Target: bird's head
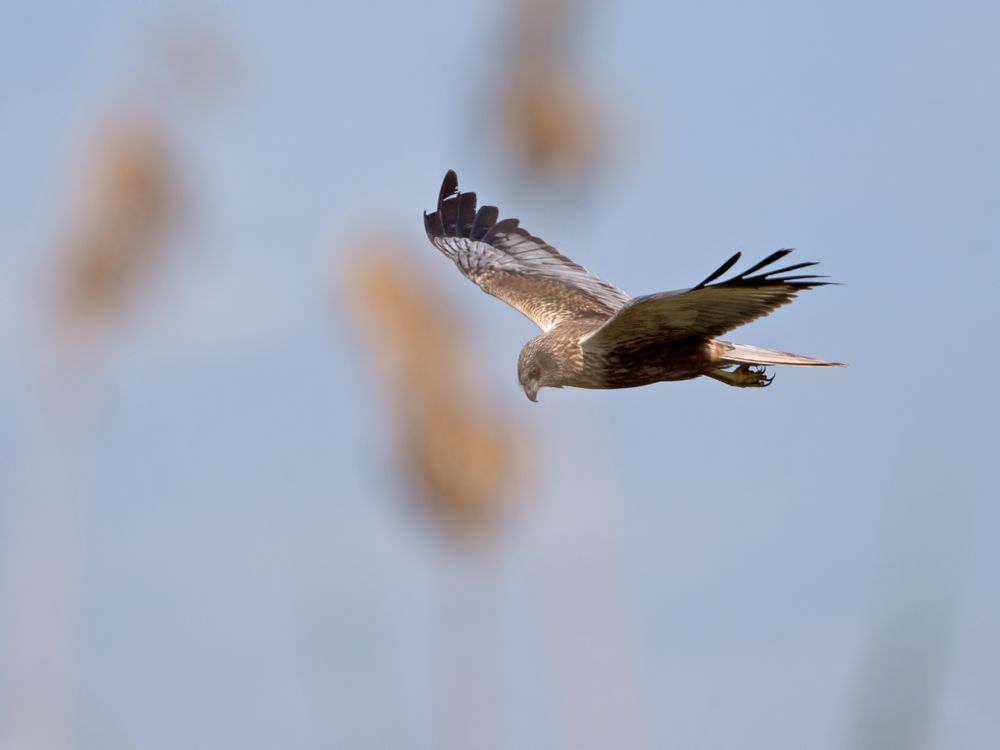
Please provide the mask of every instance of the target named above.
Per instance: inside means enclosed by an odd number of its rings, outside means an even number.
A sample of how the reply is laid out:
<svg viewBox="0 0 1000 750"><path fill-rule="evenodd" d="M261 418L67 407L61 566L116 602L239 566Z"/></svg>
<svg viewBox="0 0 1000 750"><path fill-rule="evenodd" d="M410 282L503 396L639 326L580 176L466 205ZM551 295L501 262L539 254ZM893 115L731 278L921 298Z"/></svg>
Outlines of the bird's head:
<svg viewBox="0 0 1000 750"><path fill-rule="evenodd" d="M532 345L535 342L529 342L521 351L518 364L518 378L527 398L533 402L537 402L537 394L540 388L554 384L550 376L553 371L551 357L548 352L542 350Z"/></svg>

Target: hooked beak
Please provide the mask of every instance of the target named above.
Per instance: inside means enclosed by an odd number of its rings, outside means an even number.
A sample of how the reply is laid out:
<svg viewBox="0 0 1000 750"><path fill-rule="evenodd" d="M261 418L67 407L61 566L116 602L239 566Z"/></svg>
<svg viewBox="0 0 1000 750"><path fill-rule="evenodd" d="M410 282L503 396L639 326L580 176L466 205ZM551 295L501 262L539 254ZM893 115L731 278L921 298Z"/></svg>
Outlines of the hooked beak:
<svg viewBox="0 0 1000 750"><path fill-rule="evenodd" d="M525 384L523 387L525 394L529 400L533 402L537 402L537 393L539 389L539 385L533 385Z"/></svg>

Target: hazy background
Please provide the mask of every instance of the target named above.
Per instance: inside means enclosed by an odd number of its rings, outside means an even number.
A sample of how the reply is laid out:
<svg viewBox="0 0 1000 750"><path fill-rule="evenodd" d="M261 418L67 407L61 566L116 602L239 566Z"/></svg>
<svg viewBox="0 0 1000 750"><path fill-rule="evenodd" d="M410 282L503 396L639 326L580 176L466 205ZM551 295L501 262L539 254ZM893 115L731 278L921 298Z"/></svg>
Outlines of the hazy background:
<svg viewBox="0 0 1000 750"><path fill-rule="evenodd" d="M1000 6L993 2L696 3L692 2L138 3L12 3L0 17L0 748L844 748L991 748L1000 746L1000 513L996 490L1000 203ZM839 280L730 338L851 364L841 371L780 369L771 389L749 392L706 379L616 392L542 391L539 405L526 401L516 381L516 358L533 325L468 282L426 241L421 221L449 167L464 187L633 295L692 285L738 249L752 262L786 245ZM425 483L470 461L449 421L426 453L416 447L440 409L414 409L424 391L387 333L407 315L381 319L357 279L375 248L438 309L443 341L456 341L456 367L426 376L442 409L469 383L450 420L483 403L478 460L491 469L474 529Z"/></svg>

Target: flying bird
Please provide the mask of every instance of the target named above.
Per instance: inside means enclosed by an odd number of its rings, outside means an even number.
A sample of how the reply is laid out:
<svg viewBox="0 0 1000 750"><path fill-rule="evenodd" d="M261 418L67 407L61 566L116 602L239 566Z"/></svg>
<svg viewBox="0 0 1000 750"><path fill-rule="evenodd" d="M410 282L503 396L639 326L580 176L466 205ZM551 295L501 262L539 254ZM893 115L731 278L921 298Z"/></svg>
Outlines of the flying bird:
<svg viewBox="0 0 1000 750"><path fill-rule="evenodd" d="M735 387L766 387L774 380L765 367L779 365L818 367L838 366L843 364L715 338L763 316L792 301L799 292L828 284L820 275L792 273L817 264L809 261L773 269L774 264L792 251L782 248L736 276L716 282L741 259L739 251L692 288L634 297L595 276L519 225L519 219L502 219L496 206L476 207L476 193L459 192L457 174L449 169L441 187L436 211L423 214L429 240L480 288L522 312L543 331L521 348L517 376L527 397L534 402L541 387L605 389L625 388L706 376Z"/></svg>

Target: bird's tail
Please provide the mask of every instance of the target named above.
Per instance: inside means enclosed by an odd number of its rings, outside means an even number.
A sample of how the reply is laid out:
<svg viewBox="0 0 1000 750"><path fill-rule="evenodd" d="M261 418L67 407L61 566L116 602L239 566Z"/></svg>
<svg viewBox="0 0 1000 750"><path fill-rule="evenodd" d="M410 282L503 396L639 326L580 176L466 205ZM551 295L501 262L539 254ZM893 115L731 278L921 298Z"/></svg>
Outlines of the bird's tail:
<svg viewBox="0 0 1000 750"><path fill-rule="evenodd" d="M845 366L845 363L828 361L815 358L797 355L746 344L736 344L718 341L722 348L719 354L720 359L725 362L753 364L770 366L775 365L816 367Z"/></svg>

